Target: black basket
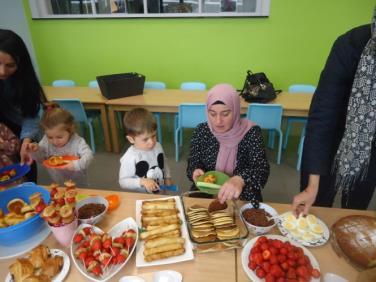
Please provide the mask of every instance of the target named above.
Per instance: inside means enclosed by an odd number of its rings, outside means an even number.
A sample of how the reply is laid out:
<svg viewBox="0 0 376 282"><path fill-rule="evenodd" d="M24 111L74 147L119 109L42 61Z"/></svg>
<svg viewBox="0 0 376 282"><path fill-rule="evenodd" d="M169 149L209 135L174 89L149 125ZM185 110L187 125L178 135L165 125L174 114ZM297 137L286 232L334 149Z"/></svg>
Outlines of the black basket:
<svg viewBox="0 0 376 282"><path fill-rule="evenodd" d="M139 95L143 93L145 78L145 76L137 73L132 72L132 73L115 74L109 75L97 76L96 78L98 82L102 95L108 99L113 99L131 96Z"/></svg>

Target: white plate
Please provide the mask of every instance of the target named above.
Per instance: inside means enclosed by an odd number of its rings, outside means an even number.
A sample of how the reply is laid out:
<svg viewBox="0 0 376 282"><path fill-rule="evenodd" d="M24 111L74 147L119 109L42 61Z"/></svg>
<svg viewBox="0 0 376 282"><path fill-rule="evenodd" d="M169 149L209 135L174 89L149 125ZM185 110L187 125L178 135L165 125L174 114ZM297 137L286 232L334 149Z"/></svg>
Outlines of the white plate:
<svg viewBox="0 0 376 282"><path fill-rule="evenodd" d="M255 272L248 268L249 254L253 246L256 242L259 237L255 237L246 244L242 251L241 256L242 263L243 269L251 280L255 282L261 282L265 281L265 279L261 279L256 276ZM277 239L284 242L289 241L292 245L300 247L303 249L305 255L309 257L312 267L318 270L320 270L319 265L317 261L313 255L308 249L293 241L283 236L277 235L262 235L269 239ZM320 278L315 278L317 279L312 278L309 282L320 282Z"/></svg>
<svg viewBox="0 0 376 282"><path fill-rule="evenodd" d="M73 242L74 235L72 238L71 247L71 256L75 265L78 269L84 276L90 280L98 282L102 282L111 279L114 275L118 273L131 257L135 249L135 245L137 244L138 238L138 228L136 223L133 218L129 217L121 221L111 228L107 233L113 238L123 235L121 234L126 230L133 229L136 233L135 244L129 254L126 260L122 264L118 264L110 267L100 276L102 277L97 277L86 271L83 266L81 262L77 261L74 255L75 250L76 246ZM81 224L74 233L76 234L85 227L89 227L93 228L95 233L102 234L104 231L98 227L93 225L85 224Z"/></svg>
<svg viewBox="0 0 376 282"><path fill-rule="evenodd" d="M63 251L59 249L50 249L52 256L59 256L63 257L63 266L61 270L52 280L52 282L59 282L64 281L64 280L67 275L69 271L70 265L70 260L68 255ZM12 282L14 281L10 273L8 273L8 275L6 277L5 282Z"/></svg>
<svg viewBox="0 0 376 282"><path fill-rule="evenodd" d="M171 270L163 270L165 271L160 271L153 273L153 282L182 282L182 276L179 272Z"/></svg>
<svg viewBox="0 0 376 282"><path fill-rule="evenodd" d="M185 252L181 255L159 260L154 261L150 262L146 262L143 255L144 249L144 243L140 239L137 245L136 258L136 267L142 267L158 265L162 265L180 262L191 260L193 260L194 256L193 254L192 245L189 239L188 232L185 222L184 213L182 205L178 196L172 196L174 197L159 198L146 200L148 201L159 200L163 200L171 198L175 198L176 206L179 211L179 216L182 223L181 225L182 237L185 238ZM136 221L139 227L142 227L141 221L141 217L142 203L145 200L136 200Z"/></svg>
<svg viewBox="0 0 376 282"><path fill-rule="evenodd" d="M34 235L23 241L8 245L1 245L0 248L0 260L3 259L7 259L12 258L23 255L37 246L41 243L47 238L51 231L50 230L46 223L44 223L43 225L42 223L40 230L34 234Z"/></svg>
<svg viewBox="0 0 376 282"><path fill-rule="evenodd" d="M316 217L319 224L323 227L324 231L323 236L319 239L315 241L311 242L307 242L301 239L294 236L287 230L282 226L282 221L281 219L288 215L288 214L292 212L288 212L284 213L279 216L279 220L277 220L277 225L281 233L288 238L299 243L304 246L311 247L317 247L323 245L328 241L330 236L330 232L327 226L323 221Z"/></svg>

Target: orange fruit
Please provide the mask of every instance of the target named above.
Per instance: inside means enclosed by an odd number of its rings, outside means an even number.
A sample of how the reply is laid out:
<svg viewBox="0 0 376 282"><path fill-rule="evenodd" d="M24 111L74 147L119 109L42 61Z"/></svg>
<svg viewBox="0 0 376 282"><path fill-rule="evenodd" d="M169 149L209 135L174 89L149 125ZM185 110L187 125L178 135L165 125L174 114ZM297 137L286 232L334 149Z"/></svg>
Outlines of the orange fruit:
<svg viewBox="0 0 376 282"><path fill-rule="evenodd" d="M115 194L110 194L112 195L109 195L105 197L109 204L108 209L109 212L117 208L120 204L120 200L119 196Z"/></svg>

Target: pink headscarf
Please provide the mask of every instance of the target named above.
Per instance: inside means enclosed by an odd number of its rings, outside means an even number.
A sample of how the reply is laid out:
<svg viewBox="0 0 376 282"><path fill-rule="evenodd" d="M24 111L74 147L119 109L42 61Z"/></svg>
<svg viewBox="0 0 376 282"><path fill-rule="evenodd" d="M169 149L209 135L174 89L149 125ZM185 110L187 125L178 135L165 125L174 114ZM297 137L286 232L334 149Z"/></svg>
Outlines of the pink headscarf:
<svg viewBox="0 0 376 282"><path fill-rule="evenodd" d="M231 129L224 133L216 133L213 129L208 116L208 124L211 131L218 141L220 145L216 163L216 170L220 171L232 176L236 165L236 160L238 148L238 145L250 128L256 125L247 119L240 119L240 99L235 88L229 84L218 84L209 90L207 97L207 116L210 108L216 101L222 101L233 113L233 121Z"/></svg>

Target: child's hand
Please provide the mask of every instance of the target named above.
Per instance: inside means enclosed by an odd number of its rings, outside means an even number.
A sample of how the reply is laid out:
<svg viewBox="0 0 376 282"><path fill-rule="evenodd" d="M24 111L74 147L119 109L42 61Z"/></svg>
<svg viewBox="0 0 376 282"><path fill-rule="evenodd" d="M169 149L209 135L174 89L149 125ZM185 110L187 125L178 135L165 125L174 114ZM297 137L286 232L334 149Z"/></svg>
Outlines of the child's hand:
<svg viewBox="0 0 376 282"><path fill-rule="evenodd" d="M27 163L25 164L31 165L33 161L32 156L31 158L31 153L33 149L38 150L38 144L32 143L30 138L25 138L21 146L20 155L21 158L20 163L22 164ZM36 145L33 145L34 144Z"/></svg>
<svg viewBox="0 0 376 282"><path fill-rule="evenodd" d="M200 176L204 174L204 171L201 169L195 169L193 173L192 178L195 182L196 180L199 176Z"/></svg>
<svg viewBox="0 0 376 282"><path fill-rule="evenodd" d="M151 193L154 191L155 191L159 190L159 186L153 179L147 178L141 178L140 180L140 184L145 187L148 192Z"/></svg>

